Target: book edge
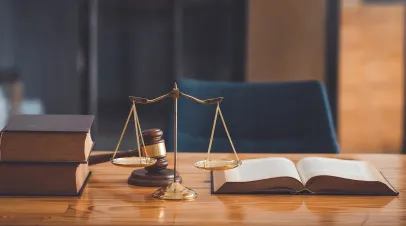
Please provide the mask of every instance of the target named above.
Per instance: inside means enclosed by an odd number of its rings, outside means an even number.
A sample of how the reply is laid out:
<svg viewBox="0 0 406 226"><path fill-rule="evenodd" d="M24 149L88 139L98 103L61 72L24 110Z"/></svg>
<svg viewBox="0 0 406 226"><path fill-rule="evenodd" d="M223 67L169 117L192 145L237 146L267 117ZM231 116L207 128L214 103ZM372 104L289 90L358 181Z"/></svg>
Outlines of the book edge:
<svg viewBox="0 0 406 226"><path fill-rule="evenodd" d="M61 116L75 116L73 117L80 116L89 117L89 122L88 120L89 126L87 126L86 130L81 130L75 131L71 130L67 131L59 130L30 130L24 129L26 130L18 129L10 129L9 127L9 123L11 119L11 117L8 121L6 125L2 128L0 132L2 133L5 132L26 132L45 133L50 133L48 132L57 133L86 133L90 131L94 122L95 116L96 115L84 115L78 114L80 115L74 114L46 114L36 115L24 114L20 114L19 117L24 116L50 116L56 116L54 115Z"/></svg>
<svg viewBox="0 0 406 226"><path fill-rule="evenodd" d="M397 197L399 194L399 190L398 192L395 188L385 176L382 172L383 171L379 171L379 172L386 181L390 186L389 188L392 189L394 194L396 194Z"/></svg>
<svg viewBox="0 0 406 226"><path fill-rule="evenodd" d="M281 192L263 191L261 192L257 191L253 191L249 193L238 193L218 192L214 191L214 180L213 171L210 171L210 193L213 194L219 194L236 195L240 194L249 195L262 194L289 195L325 195L346 196L397 196L400 194L399 193L387 179L388 178L384 177L392 187L395 192L392 194L365 194L345 193L319 193L313 192L310 190L306 188L301 190L289 192ZM384 176L381 171L382 176Z"/></svg>
<svg viewBox="0 0 406 226"><path fill-rule="evenodd" d="M246 194L282 194L289 194L291 195L296 193L296 191L283 192L267 191L254 191L247 193L238 192L233 193L227 192L222 192L214 191L214 180L213 171L210 171L210 193L213 194L227 194L231 195Z"/></svg>
<svg viewBox="0 0 406 226"><path fill-rule="evenodd" d="M93 142L92 147L86 160L80 161L5 161L0 158L0 164L85 164L89 163L89 159L91 155L94 150L95 144L95 142Z"/></svg>
<svg viewBox="0 0 406 226"><path fill-rule="evenodd" d="M87 185L89 181L92 174L92 170L91 172L90 170L82 186L78 192L69 194L33 194L9 193L0 193L0 196L3 197L19 197L17 198L28 197L32 198L39 197L80 197L83 193L83 192Z"/></svg>

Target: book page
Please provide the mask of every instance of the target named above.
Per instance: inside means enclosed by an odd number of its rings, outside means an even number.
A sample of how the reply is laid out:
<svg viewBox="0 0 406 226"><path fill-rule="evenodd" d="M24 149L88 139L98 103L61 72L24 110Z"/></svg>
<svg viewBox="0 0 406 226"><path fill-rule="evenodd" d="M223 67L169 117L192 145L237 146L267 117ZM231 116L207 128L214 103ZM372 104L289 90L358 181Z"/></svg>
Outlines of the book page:
<svg viewBox="0 0 406 226"><path fill-rule="evenodd" d="M255 181L272 178L281 177L291 177L296 179L301 182L301 180L298 172L297 172L295 164L290 160L286 158L278 157L274 157L272 158L264 158L244 160L242 161L242 165L236 168L229 170L224 171L225 173L227 183L228 182L242 182Z"/></svg>
<svg viewBox="0 0 406 226"><path fill-rule="evenodd" d="M349 160L336 159L332 158L314 157L307 157L300 160L297 164L297 169L301 177L304 184L306 184L309 179L313 177L322 175L333 176L347 179L363 181L380 181L381 178L377 178L377 174L371 170L371 167L369 163L363 161Z"/></svg>

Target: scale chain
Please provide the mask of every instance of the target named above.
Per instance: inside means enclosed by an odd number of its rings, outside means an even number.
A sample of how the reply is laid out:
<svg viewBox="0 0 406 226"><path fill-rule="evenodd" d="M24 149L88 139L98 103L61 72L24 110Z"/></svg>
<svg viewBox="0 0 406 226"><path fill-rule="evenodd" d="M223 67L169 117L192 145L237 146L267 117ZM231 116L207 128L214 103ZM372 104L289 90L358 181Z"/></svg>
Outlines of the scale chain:
<svg viewBox="0 0 406 226"><path fill-rule="evenodd" d="M209 143L208 152L206 158L206 160L209 160L209 157L212 145L213 139L214 134L217 120L217 118L219 110L219 104L217 104L215 116L213 124L212 131Z"/></svg>
<svg viewBox="0 0 406 226"><path fill-rule="evenodd" d="M127 128L128 124L129 121L133 112L133 108L132 107L130 111L124 127L120 137L114 153L111 159L112 161L115 158L116 154L121 143L124 136L124 134Z"/></svg>
<svg viewBox="0 0 406 226"><path fill-rule="evenodd" d="M134 114L134 124L136 132L136 138L138 150L139 157L141 157L141 153L139 138L139 133L137 125L137 119L136 110L135 103L133 100L133 104L132 106ZM140 164L141 162L141 158L140 159Z"/></svg>
<svg viewBox="0 0 406 226"><path fill-rule="evenodd" d="M228 130L223 116L221 110L219 106L218 108L219 112L221 120L222 120L226 133L228 137L233 150L235 155L237 159L237 161L240 161L234 146L230 135Z"/></svg>
<svg viewBox="0 0 406 226"><path fill-rule="evenodd" d="M141 126L140 125L140 121L138 117L138 115L135 104L134 105L134 114L136 118L137 125L136 126L136 130L137 128L139 132L141 136L140 135L141 139L141 143L144 151L145 156L148 157L148 155L146 151L145 146L144 140L142 134ZM141 158L141 155L140 156Z"/></svg>

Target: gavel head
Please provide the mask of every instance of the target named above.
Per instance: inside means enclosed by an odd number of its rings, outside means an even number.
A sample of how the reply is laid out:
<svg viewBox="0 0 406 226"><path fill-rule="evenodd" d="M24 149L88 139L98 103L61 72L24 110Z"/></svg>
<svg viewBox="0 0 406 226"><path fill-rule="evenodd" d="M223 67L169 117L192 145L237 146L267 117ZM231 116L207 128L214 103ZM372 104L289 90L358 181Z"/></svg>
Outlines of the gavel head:
<svg viewBox="0 0 406 226"><path fill-rule="evenodd" d="M149 157L155 158L159 158L166 157L166 151L165 142L162 137L163 133L160 129L155 128L153 129L143 130L142 135L144 140L145 148L145 152L143 146L142 148L141 152L144 156L146 152Z"/></svg>

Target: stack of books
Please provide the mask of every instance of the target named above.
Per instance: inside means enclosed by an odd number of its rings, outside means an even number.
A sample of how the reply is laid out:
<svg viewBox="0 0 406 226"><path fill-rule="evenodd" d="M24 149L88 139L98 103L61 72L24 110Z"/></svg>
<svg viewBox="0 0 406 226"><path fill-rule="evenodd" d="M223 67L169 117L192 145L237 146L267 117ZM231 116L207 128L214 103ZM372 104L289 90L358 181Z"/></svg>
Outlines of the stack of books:
<svg viewBox="0 0 406 226"><path fill-rule="evenodd" d="M90 132L94 117L90 115L14 115L8 122L1 132L0 143L0 195L80 195L82 192L91 173L88 166L88 159L94 144Z"/></svg>

